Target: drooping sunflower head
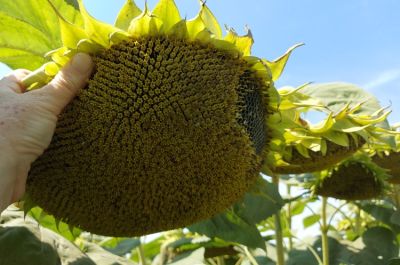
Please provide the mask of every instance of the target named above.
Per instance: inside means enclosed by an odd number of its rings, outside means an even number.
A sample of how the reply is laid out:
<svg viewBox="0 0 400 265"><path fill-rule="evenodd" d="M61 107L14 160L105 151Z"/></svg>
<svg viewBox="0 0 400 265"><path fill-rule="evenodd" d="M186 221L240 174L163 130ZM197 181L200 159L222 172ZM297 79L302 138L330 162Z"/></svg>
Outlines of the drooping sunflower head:
<svg viewBox="0 0 400 265"><path fill-rule="evenodd" d="M268 156L276 158L268 160L270 170L276 174L299 174L319 171L331 168L340 162L353 155L366 143L370 144L377 141L389 143L393 143L394 135L397 133L387 126L386 118L391 111L381 107L375 97L354 85L345 83L324 83L320 84L307 84L297 88L285 87L278 90L280 95L280 118L285 125L279 127L283 136L283 141L276 141L278 152L271 152ZM307 114L313 112L323 114L324 118L317 123L307 120Z"/></svg>
<svg viewBox="0 0 400 265"><path fill-rule="evenodd" d="M146 7L142 12L133 1L128 0L118 16L115 27L98 21L89 15L80 0L79 5L84 21L84 28L66 22L59 13L63 47L49 53L53 61L45 65L24 81L33 89L47 83L76 52L86 52L93 56L95 71L88 84L60 116L55 134L49 148L33 165L28 177L27 192L29 198L55 217L94 233L117 236L140 235L184 226L218 213L240 198L258 176L264 158L268 152L272 131L269 124L271 106L277 105L278 96L272 82L280 75L291 51L273 63L249 55L253 40L251 34L239 36L231 29L224 38L218 23L204 2L199 13L193 20L182 19L173 0L161 0L151 12Z"/></svg>
<svg viewBox="0 0 400 265"><path fill-rule="evenodd" d="M376 198L383 194L385 187L384 180L388 178L388 175L386 171L372 162L370 158L366 155L359 154L346 160L330 170L320 173L319 179L313 188L314 193L321 196L347 200L364 200Z"/></svg>

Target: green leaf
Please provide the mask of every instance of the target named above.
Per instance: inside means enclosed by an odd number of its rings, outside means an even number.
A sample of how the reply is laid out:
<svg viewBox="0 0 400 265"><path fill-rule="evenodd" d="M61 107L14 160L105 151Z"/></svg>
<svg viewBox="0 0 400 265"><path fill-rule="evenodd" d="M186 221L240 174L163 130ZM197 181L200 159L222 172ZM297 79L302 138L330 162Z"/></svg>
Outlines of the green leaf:
<svg viewBox="0 0 400 265"><path fill-rule="evenodd" d="M252 224L256 224L270 217L274 214L281 209L284 204L283 200L279 193L278 188L276 185L269 182L260 177L250 190L250 191L245 194L243 199L234 205L233 207L235 214L244 219L247 223Z"/></svg>
<svg viewBox="0 0 400 265"><path fill-rule="evenodd" d="M291 210L291 215L294 216L301 214L304 211L306 204L304 201L295 201L297 202L293 203Z"/></svg>
<svg viewBox="0 0 400 265"><path fill-rule="evenodd" d="M387 265L400 265L400 258L393 258L395 259L391 259Z"/></svg>
<svg viewBox="0 0 400 265"><path fill-rule="evenodd" d="M258 247L263 248L265 245L264 241L256 225L248 223L231 211L230 211L217 215L210 219L195 224L188 227L190 231L199 233L207 236L211 238L217 237L230 242L235 242L254 248Z"/></svg>
<svg viewBox="0 0 400 265"><path fill-rule="evenodd" d="M313 225L319 221L321 217L319 214L316 214L308 216L303 219L303 224L304 228L305 228L309 227Z"/></svg>
<svg viewBox="0 0 400 265"><path fill-rule="evenodd" d="M354 85L349 83L337 82L333 82L331 83L309 84L302 89L301 92L314 98L319 100L329 107L333 112L338 113L345 107L349 104L350 108L354 107L359 104L363 103L360 109L355 113L363 114L367 114L371 115L381 108L380 104L376 97L365 90Z"/></svg>
<svg viewBox="0 0 400 265"><path fill-rule="evenodd" d="M43 57L46 53L61 46L61 40L58 17L51 7L47 0L18 0L12 1L0 0L0 29L1 33L0 40L0 61L14 69L19 68L25 68L31 70L38 68L47 61ZM80 25L82 24L82 19L77 9L63 0L52 0L53 4L64 18L73 23Z"/></svg>
<svg viewBox="0 0 400 265"><path fill-rule="evenodd" d="M196 250L191 252L186 252L182 254L177 256L169 263L166 264L170 265L184 265L193 264L200 265L205 264L204 253L205 253L205 249L204 248L200 248Z"/></svg>
<svg viewBox="0 0 400 265"><path fill-rule="evenodd" d="M396 210L392 215L390 218L390 222L395 225L400 226L400 211L398 210Z"/></svg>
<svg viewBox="0 0 400 265"><path fill-rule="evenodd" d="M359 204L360 208L371 215L378 221L382 222L387 225L391 227L396 233L400 233L400 226L394 218L396 218L392 216L395 214L395 210L391 206L385 205L378 205L368 202L367 203L363 203Z"/></svg>
<svg viewBox="0 0 400 265"><path fill-rule="evenodd" d="M140 239L136 238L130 238L124 239L116 238L112 238L111 240L102 245L103 248L112 253L119 256L124 256L127 254L132 252L132 250L139 246L141 244Z"/></svg>
<svg viewBox="0 0 400 265"><path fill-rule="evenodd" d="M189 227L189 230L200 233L212 238L217 237L227 241L235 242L254 248L259 247L263 248L265 244L257 228L256 224L268 218L281 209L284 204L284 202L279 193L276 185L272 184L260 177L248 193L245 194L242 200L232 206L232 208L224 213L219 214L210 219L193 225Z"/></svg>
<svg viewBox="0 0 400 265"><path fill-rule="evenodd" d="M382 227L372 227L365 232L362 237L353 242L343 240L339 241L333 238L329 238L328 242L329 248L329 263L334 265L339 264L354 265L352 264L373 265L387 265L390 259L397 257L399 252L395 234L389 229ZM301 265L305 264L310 265L318 265L317 260L309 250L292 250L289 254L289 258L287 265ZM311 246L319 255L322 260L322 254L320 250L322 247L320 238Z"/></svg>
<svg viewBox="0 0 400 265"><path fill-rule="evenodd" d="M123 30L127 31L129 27L131 21L142 13L142 9L138 8L134 1L130 0L127 0L124 5L122 9L120 10L116 20L115 22L115 26Z"/></svg>
<svg viewBox="0 0 400 265"><path fill-rule="evenodd" d="M104 249L97 245L92 243L87 243L86 241L85 246L85 250L86 248L85 254L97 265L135 265L132 261L128 260L125 258L120 257L106 251ZM75 262L70 265L75 265ZM79 265L81 264L76 264Z"/></svg>
<svg viewBox="0 0 400 265"><path fill-rule="evenodd" d="M14 265L26 264L33 265L46 265L63 264L86 265L95 265L95 263L88 257L76 246L71 242L67 240L60 235L46 228L39 226L37 222L28 216L24 218L23 212L16 209L10 208L3 212L0 219L0 256L1 264Z"/></svg>
<svg viewBox="0 0 400 265"><path fill-rule="evenodd" d="M147 243L143 244L142 243L143 248L143 252L144 252L147 258L152 259L159 254L162 244L164 243L166 239L164 236L160 236L160 237L153 240ZM132 260L137 261L139 261L138 251L134 251L132 256Z"/></svg>
<svg viewBox="0 0 400 265"><path fill-rule="evenodd" d="M67 224L63 222L59 221L56 221L54 217L45 213L41 208L37 207L33 208L32 208L29 214L32 218L36 220L41 226L51 230L71 241L73 241L80 235L82 231L78 228L74 227L72 228Z"/></svg>

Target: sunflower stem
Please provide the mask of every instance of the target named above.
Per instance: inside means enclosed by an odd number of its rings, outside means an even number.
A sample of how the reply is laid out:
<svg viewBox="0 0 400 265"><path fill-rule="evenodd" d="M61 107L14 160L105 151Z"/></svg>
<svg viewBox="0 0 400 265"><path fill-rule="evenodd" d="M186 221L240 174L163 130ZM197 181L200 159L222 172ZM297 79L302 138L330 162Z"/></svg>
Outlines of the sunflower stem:
<svg viewBox="0 0 400 265"><path fill-rule="evenodd" d="M275 228L276 248L277 260L277 265L285 265L284 255L283 236L282 228L281 223L281 213L279 209L275 214L274 216ZM273 183L277 185L279 191L279 176L277 175L273 175L272 177Z"/></svg>
<svg viewBox="0 0 400 265"><path fill-rule="evenodd" d="M322 223L321 228L322 244L323 264L324 265L329 265L329 253L328 234L329 226L327 222L327 205L328 205L327 201L328 201L327 197L322 197Z"/></svg>
<svg viewBox="0 0 400 265"><path fill-rule="evenodd" d="M287 207L287 215L288 225L289 231L292 231L292 207L291 202L288 202ZM291 232L289 235L289 241L288 249L291 250L292 250L293 246L293 236ZM290 198L291 196L291 185L289 184L287 184L287 193Z"/></svg>
<svg viewBox="0 0 400 265"><path fill-rule="evenodd" d="M139 259L140 265L147 265L146 260L146 259L142 243L141 241L140 244L137 248Z"/></svg>

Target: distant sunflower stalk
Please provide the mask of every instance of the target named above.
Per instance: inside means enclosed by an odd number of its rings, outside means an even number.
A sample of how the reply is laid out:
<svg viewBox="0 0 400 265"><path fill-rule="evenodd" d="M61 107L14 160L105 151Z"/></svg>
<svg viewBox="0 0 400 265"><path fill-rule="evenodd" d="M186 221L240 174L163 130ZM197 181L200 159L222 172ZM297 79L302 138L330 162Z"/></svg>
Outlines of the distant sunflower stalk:
<svg viewBox="0 0 400 265"><path fill-rule="evenodd" d="M133 1L128 0L120 12L114 26L98 21L88 14L81 0L78 0L85 28L70 23L53 7L59 18L63 47L48 53L52 60L24 80L25 84L31 90L48 83L75 53L84 52L91 55L95 64L95 71L88 84L60 116L55 134L49 148L32 166L27 183L27 200L37 204L57 218L91 232L111 236L133 236L182 227L221 212L241 197L255 181L269 152L271 139L281 137L274 134L279 123L270 120L271 114L277 111L279 96L273 84L281 73L292 50L274 62L251 56L250 52L253 41L250 31L244 36L240 36L230 29L224 38L218 22L205 3L201 3L201 10L193 20L182 19L173 0L160 0L153 11L139 9Z"/></svg>

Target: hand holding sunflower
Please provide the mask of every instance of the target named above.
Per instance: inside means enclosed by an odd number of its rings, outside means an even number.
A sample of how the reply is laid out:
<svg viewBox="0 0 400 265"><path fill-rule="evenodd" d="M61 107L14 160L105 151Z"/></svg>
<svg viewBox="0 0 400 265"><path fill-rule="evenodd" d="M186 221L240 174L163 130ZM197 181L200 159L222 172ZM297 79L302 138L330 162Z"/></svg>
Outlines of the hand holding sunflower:
<svg viewBox="0 0 400 265"><path fill-rule="evenodd" d="M29 169L31 164L49 145L56 126L57 116L83 86L85 86L92 69L92 63L90 57L83 54L79 54L73 58L69 64L64 67L53 81L40 89L25 93L25 88L21 81L31 73L26 70L17 70L0 80L0 147L2 151L0 155L0 167L2 175L0 177L0 212L7 207L7 205L21 198L25 190L25 184Z"/></svg>

